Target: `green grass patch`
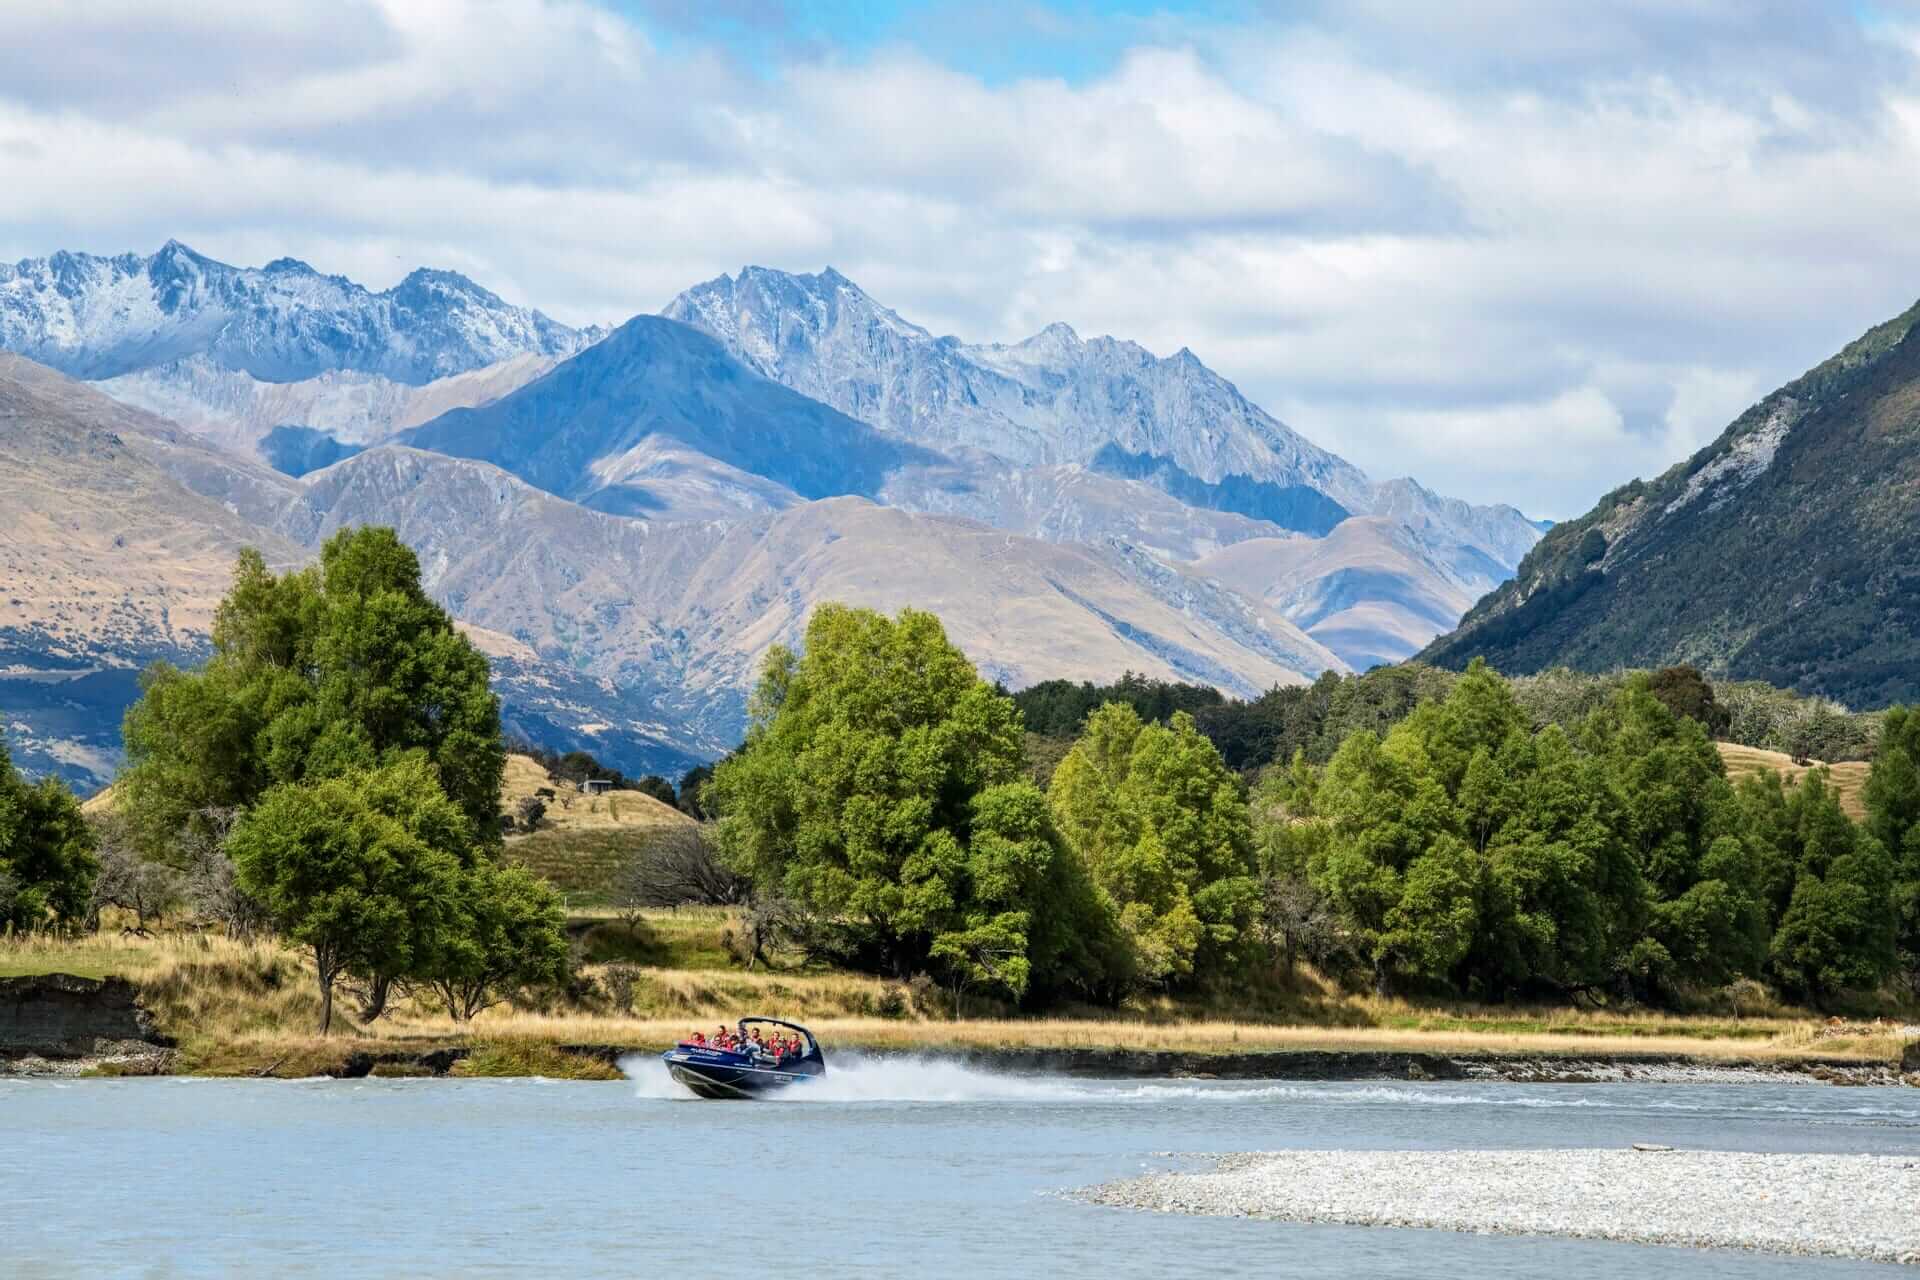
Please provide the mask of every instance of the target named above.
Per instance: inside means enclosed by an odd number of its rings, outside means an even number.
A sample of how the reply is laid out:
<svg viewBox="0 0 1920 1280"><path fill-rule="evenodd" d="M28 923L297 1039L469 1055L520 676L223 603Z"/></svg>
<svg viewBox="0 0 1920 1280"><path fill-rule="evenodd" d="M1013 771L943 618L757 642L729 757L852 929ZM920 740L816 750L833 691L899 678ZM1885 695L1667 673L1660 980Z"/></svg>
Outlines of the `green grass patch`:
<svg viewBox="0 0 1920 1280"><path fill-rule="evenodd" d="M0 977L38 976L58 972L95 980L125 974L128 957L124 948L88 947L84 944L56 951L37 949L20 949L0 948Z"/></svg>
<svg viewBox="0 0 1920 1280"><path fill-rule="evenodd" d="M646 829L588 829L584 830L543 830L511 841L506 848L507 859L525 866L561 890L571 906L611 902L615 895L621 870L652 836Z"/></svg>
<svg viewBox="0 0 1920 1280"><path fill-rule="evenodd" d="M624 1078L616 1068L597 1059L567 1052L551 1044L521 1040L483 1041L469 1056L455 1063L451 1075L471 1078L540 1077L575 1080L616 1080Z"/></svg>
<svg viewBox="0 0 1920 1280"><path fill-rule="evenodd" d="M671 910L647 910L636 922L597 912L578 913L569 918L568 927L585 962L594 964L619 963L688 971L738 970L742 968L727 944L727 936L734 927L734 912L717 908L683 908Z"/></svg>

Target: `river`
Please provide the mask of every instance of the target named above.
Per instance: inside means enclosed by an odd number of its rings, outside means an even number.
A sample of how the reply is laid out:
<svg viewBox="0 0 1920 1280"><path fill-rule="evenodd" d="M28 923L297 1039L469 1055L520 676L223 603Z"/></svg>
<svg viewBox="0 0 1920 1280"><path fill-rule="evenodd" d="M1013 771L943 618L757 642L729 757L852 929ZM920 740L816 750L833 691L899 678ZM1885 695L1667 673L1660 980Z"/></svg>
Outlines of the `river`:
<svg viewBox="0 0 1920 1280"><path fill-rule="evenodd" d="M1267 1149L1621 1146L1636 1141L1733 1150L1920 1154L1920 1091L1794 1084L1648 1084L1087 1082L997 1076L941 1061L844 1061L807 1100L732 1104L693 1101L644 1059L619 1083L482 1080L313 1081L0 1079L0 1271L11 1276L671 1276L1081 1277L1121 1280L1198 1268L1214 1275L1404 1277L1784 1277L1912 1275L1909 1268L1613 1244L1151 1215L1085 1205L1059 1193L1118 1176L1191 1164L1194 1153Z"/></svg>

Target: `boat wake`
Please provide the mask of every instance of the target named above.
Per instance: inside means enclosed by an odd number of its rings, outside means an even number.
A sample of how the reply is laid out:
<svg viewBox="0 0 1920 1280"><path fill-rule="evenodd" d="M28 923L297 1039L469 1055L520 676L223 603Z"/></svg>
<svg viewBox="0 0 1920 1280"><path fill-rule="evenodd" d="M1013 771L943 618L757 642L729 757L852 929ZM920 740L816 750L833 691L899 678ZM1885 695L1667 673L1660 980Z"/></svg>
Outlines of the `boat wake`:
<svg viewBox="0 0 1920 1280"><path fill-rule="evenodd" d="M1625 1095L1612 1085L1540 1085L1443 1083L1087 1080L996 1072L937 1055L867 1055L835 1054L829 1072L816 1082L779 1091L767 1100L800 1103L1041 1103L1118 1106L1193 1101L1229 1105L1307 1103L1320 1106L1563 1109L1642 1112L1655 1111L1798 1114L1838 1121L1868 1120L1899 1125L1920 1122L1920 1109L1906 1102L1859 1098L1853 1106L1818 1105L1815 1092L1790 1101L1774 1093L1730 1106L1727 1097L1701 1098L1682 1086L1660 1086L1663 1096ZM671 1079L657 1056L636 1053L619 1064L641 1099L694 1100L692 1093Z"/></svg>
<svg viewBox="0 0 1920 1280"><path fill-rule="evenodd" d="M1004 1074L971 1067L954 1059L920 1055L871 1057L850 1053L835 1054L827 1073L818 1080L771 1093L767 1099L783 1102L881 1102L1070 1101L1098 1096L1092 1090L1069 1081ZM670 1078L662 1062L650 1055L632 1055L620 1061L620 1068L634 1084L639 1098L692 1099L692 1093Z"/></svg>

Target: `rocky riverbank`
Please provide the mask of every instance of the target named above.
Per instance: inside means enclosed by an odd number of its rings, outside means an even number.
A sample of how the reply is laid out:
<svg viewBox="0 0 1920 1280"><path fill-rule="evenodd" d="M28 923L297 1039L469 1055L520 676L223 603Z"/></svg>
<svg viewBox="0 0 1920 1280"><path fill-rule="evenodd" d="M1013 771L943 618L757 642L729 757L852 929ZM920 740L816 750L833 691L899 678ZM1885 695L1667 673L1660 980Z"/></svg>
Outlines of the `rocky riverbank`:
<svg viewBox="0 0 1920 1280"><path fill-rule="evenodd" d="M1087 1202L1139 1210L1319 1223L1579 1238L1920 1264L1920 1159L1897 1156L1780 1154L1693 1151L1576 1149L1515 1151L1300 1151L1229 1156L1210 1172L1165 1173L1107 1183L1078 1194Z"/></svg>
<svg viewBox="0 0 1920 1280"><path fill-rule="evenodd" d="M23 977L0 978L0 1074L73 1075L108 1068L127 1074L163 1074L171 1067L171 1041L159 1033L150 1014L141 1006L135 986L122 978L93 979L56 973Z"/></svg>

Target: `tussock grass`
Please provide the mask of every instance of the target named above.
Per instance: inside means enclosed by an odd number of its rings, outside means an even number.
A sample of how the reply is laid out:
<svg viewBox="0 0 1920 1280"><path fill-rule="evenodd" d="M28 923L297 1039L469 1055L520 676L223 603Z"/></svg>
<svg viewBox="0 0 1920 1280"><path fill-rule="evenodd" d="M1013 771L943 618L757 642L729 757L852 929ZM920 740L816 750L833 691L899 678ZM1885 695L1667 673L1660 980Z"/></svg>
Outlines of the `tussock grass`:
<svg viewBox="0 0 1920 1280"><path fill-rule="evenodd" d="M1865 1062L1898 1060L1901 1036L1897 1027L1857 1023L1834 1026L1796 1011L1773 1008L1755 1017L1555 1008L1491 1008L1346 994L1305 970L1293 982L1257 992L1239 1009L1207 1001L1145 1000L1122 1011L1070 1009L1048 1018L1012 1018L985 1001L969 1002L975 1017L948 1019L934 994L872 977L831 971L586 964L573 996L526 1007L496 1006L463 1027L429 999L401 994L378 1022L356 1025L354 998L343 992L336 1005L336 1033L324 1039L311 1034L319 1013L310 960L272 942L242 943L211 934L172 932L149 937L102 934L68 940L46 936L0 937L0 975L57 972L132 979L164 1031L180 1043L179 1069L207 1074L301 1076L336 1068L350 1053L417 1053L457 1044L477 1050L465 1073L604 1078L605 1065L558 1054L557 1046L592 1044L659 1050L691 1031L754 1013L789 1017L809 1025L832 1049L927 1050L1086 1048L1230 1053L1299 1049L1577 1056L1635 1053L1682 1055L1706 1060L1839 1058ZM731 922L726 912L646 912L644 928L668 953L701 954ZM625 926L600 913L575 923L586 933Z"/></svg>

